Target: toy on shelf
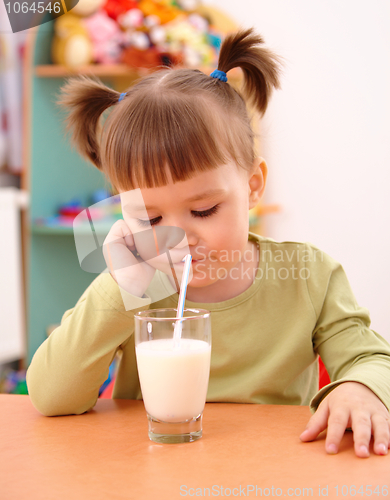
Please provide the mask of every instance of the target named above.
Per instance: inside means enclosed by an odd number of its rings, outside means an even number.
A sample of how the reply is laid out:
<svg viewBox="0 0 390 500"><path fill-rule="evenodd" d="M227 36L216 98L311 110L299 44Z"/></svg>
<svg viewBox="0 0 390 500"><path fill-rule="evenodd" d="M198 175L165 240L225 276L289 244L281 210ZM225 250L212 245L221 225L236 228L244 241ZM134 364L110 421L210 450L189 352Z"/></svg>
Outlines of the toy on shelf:
<svg viewBox="0 0 390 500"><path fill-rule="evenodd" d="M87 30L92 44L92 59L95 63L108 64L114 64L120 62L122 58L122 53L125 37L117 23L104 11L100 10L88 18L84 19L83 23Z"/></svg>
<svg viewBox="0 0 390 500"><path fill-rule="evenodd" d="M75 217L85 208L81 202L78 198L74 198L66 203L60 206L58 210L58 214L50 217L37 218L34 220L34 224L38 225L54 227L57 226L63 226L72 227Z"/></svg>
<svg viewBox="0 0 390 500"><path fill-rule="evenodd" d="M99 10L104 0L80 0L70 12L55 19L54 24L54 35L51 53L53 62L73 68L93 62L94 52L93 42L83 20L94 13Z"/></svg>
<svg viewBox="0 0 390 500"><path fill-rule="evenodd" d="M195 1L185 2L154 0L141 0L138 4L138 8L130 10L120 15L117 20L125 33L126 39L122 61L132 66L140 65L150 67L154 58L156 66L161 65L162 56L168 57L168 64L181 64L191 67L206 66L215 64L222 36L210 27L210 21L205 17L195 11L199 3Z"/></svg>
<svg viewBox="0 0 390 500"><path fill-rule="evenodd" d="M135 0L108 0L103 4L103 9L112 19L116 21L119 16L129 11L138 7L138 2Z"/></svg>
<svg viewBox="0 0 390 500"><path fill-rule="evenodd" d="M59 211L59 216L60 216L69 220L73 220L84 208L82 205L80 200L75 198L66 204L60 207L58 213Z"/></svg>
<svg viewBox="0 0 390 500"><path fill-rule="evenodd" d="M70 13L68 13L57 18L54 24L54 36L52 44L52 61L56 64L64 65L71 68L92 63L92 45L87 31L79 17Z"/></svg>
<svg viewBox="0 0 390 500"><path fill-rule="evenodd" d="M107 226L111 225L117 220L122 218L121 204L119 196L115 196L105 189L101 189L92 193L89 200L88 215L91 219L101 225ZM73 228L76 217L87 208L79 198L74 198L69 201L58 208L58 212L55 216L37 218L33 221L35 225L55 228L64 227ZM85 223L88 224L88 220L84 217Z"/></svg>
<svg viewBox="0 0 390 500"><path fill-rule="evenodd" d="M216 64L223 31L215 25L212 16L208 16L200 7L198 0L81 0L71 11L55 20L55 33L52 46L52 61L57 64L61 64L71 68L75 68L91 63L108 64L123 63L136 68L151 68L163 65L184 65L188 67L211 66Z"/></svg>

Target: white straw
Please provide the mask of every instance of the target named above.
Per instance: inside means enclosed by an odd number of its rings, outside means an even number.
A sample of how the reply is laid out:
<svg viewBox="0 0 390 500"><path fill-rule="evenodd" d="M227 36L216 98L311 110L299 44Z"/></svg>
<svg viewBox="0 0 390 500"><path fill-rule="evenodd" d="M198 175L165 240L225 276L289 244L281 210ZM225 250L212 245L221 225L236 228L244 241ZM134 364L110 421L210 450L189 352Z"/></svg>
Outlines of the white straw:
<svg viewBox="0 0 390 500"><path fill-rule="evenodd" d="M188 282L190 269L192 258L191 254L187 254L184 260L184 268L182 277L179 297L177 311L176 319L182 319L184 311L184 305L185 301ZM174 328L174 343L177 347L177 342L180 340L182 331L182 321L176 321Z"/></svg>

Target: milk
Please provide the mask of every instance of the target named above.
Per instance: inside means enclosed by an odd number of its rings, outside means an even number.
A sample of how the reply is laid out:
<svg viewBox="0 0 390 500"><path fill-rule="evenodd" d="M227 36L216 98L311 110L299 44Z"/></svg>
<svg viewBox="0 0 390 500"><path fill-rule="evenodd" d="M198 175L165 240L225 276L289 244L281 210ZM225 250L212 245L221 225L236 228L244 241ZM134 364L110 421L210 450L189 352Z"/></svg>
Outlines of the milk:
<svg viewBox="0 0 390 500"><path fill-rule="evenodd" d="M147 413L157 419L167 422L182 422L197 416L203 412L208 385L210 366L211 347L207 342L199 340L182 338L179 342L179 347L175 346L173 339L153 340L141 343L136 346L136 354L141 388L144 402Z"/></svg>

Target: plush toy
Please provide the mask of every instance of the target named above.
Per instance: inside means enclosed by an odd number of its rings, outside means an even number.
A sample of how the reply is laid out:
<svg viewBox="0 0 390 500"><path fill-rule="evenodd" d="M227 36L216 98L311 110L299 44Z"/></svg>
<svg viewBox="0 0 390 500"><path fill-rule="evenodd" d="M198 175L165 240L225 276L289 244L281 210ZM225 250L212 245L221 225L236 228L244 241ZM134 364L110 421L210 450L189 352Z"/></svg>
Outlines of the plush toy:
<svg viewBox="0 0 390 500"><path fill-rule="evenodd" d="M110 64L118 63L121 59L122 52L124 44L124 34L117 23L110 17L108 15L105 10L100 10L100 11L84 19L83 22L86 28L92 43L92 58L95 63Z"/></svg>
<svg viewBox="0 0 390 500"><path fill-rule="evenodd" d="M196 10L200 3L200 1L198 0L177 0L177 5L182 9L189 12L194 11Z"/></svg>
<svg viewBox="0 0 390 500"><path fill-rule="evenodd" d="M159 53L155 47L151 48L148 50L142 50L135 47L127 47L122 54L122 61L129 66L135 68L153 68L161 65Z"/></svg>
<svg viewBox="0 0 390 500"><path fill-rule="evenodd" d="M67 218L70 220L74 220L74 219L79 213L83 211L85 207L82 205L81 200L77 198L74 198L67 203L60 206L58 210L58 214L62 217Z"/></svg>
<svg viewBox="0 0 390 500"><path fill-rule="evenodd" d="M105 0L79 0L79 2L66 14L57 18L54 23L54 36L52 46L52 59L54 63L64 65L73 68L83 65L89 64L93 59L93 49L91 40L83 21L85 17L89 16L98 10L102 5Z"/></svg>
<svg viewBox="0 0 390 500"><path fill-rule="evenodd" d="M102 6L105 1L106 0L79 0L77 4L72 8L71 12L76 15L84 18L91 15L99 10Z"/></svg>
<svg viewBox="0 0 390 500"><path fill-rule="evenodd" d="M144 16L141 10L137 8L133 8L121 14L117 17L118 24L124 29L137 29L142 27L144 20Z"/></svg>
<svg viewBox="0 0 390 500"><path fill-rule="evenodd" d="M219 19L219 15L212 16L213 12L200 6L199 0L81 0L69 13L55 20L55 37L53 43L53 62L74 67L92 62L107 64L123 62L133 67L150 68L163 65L182 64L190 67L215 66L221 39L217 23L213 21Z"/></svg>
<svg viewBox="0 0 390 500"><path fill-rule="evenodd" d="M190 67L198 67L202 65L211 65L216 57L215 50L209 45L207 37L207 22L203 22L203 18L197 15L192 15L185 19L179 18L165 26L168 46L168 51L174 54L181 53L184 59L184 64Z"/></svg>
<svg viewBox="0 0 390 500"><path fill-rule="evenodd" d="M105 5L104 3L103 8L106 12L108 16L115 20L122 14L132 9L138 9L138 2L135 0L106 0Z"/></svg>
<svg viewBox="0 0 390 500"><path fill-rule="evenodd" d="M88 64L92 61L92 44L90 40L89 35L80 17L70 12L57 18L54 24L54 35L51 53L52 57L52 61L56 64L64 65L73 68L83 65Z"/></svg>
<svg viewBox="0 0 390 500"><path fill-rule="evenodd" d="M140 0L138 4L138 8L142 11L145 17L150 16L155 16L160 20L160 24L164 24L172 21L182 14L181 10L174 6L172 2L160 0Z"/></svg>

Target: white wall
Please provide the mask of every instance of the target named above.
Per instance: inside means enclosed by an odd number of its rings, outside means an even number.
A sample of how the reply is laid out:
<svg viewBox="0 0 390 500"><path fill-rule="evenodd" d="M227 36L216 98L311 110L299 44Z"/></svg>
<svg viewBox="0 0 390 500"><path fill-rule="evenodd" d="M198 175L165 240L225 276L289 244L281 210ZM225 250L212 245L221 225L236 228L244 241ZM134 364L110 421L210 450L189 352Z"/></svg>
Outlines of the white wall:
<svg viewBox="0 0 390 500"><path fill-rule="evenodd" d="M268 46L287 60L282 81L282 90L275 93L262 123L262 156L266 159L269 169L268 187L265 202L282 204L284 213L269 216L267 221L268 235L277 240L310 241L342 263L359 303L370 310L373 329L390 341L390 268L389 264L390 230L390 2L383 0L360 1L351 0L235 0L213 0L212 4L226 12L244 27L254 26L264 37Z"/></svg>

